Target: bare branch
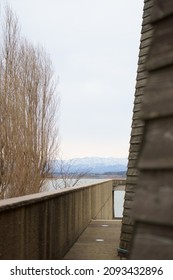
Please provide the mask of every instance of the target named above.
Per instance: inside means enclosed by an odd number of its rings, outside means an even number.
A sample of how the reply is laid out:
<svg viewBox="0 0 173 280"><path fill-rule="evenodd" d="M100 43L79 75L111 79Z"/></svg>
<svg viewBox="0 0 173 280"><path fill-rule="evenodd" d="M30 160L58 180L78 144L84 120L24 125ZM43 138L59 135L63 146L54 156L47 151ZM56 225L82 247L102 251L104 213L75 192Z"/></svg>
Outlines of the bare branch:
<svg viewBox="0 0 173 280"><path fill-rule="evenodd" d="M5 15L3 25L3 35L2 44L0 47L0 127L1 131L0 140L0 198L13 197L32 193L40 191L48 170L48 164L58 150L58 131L55 119L57 116L56 112L59 110L56 89L56 82L51 61L49 57L43 49L35 47L20 36L20 30L17 18L8 6L5 11Z"/></svg>
<svg viewBox="0 0 173 280"><path fill-rule="evenodd" d="M79 184L79 182L89 174L91 170L90 169L82 171L74 167L76 162L74 159L68 160L62 160L62 158L59 158L59 159L53 162L53 167L57 172L54 179L52 181L53 188L56 189L62 188L73 187Z"/></svg>

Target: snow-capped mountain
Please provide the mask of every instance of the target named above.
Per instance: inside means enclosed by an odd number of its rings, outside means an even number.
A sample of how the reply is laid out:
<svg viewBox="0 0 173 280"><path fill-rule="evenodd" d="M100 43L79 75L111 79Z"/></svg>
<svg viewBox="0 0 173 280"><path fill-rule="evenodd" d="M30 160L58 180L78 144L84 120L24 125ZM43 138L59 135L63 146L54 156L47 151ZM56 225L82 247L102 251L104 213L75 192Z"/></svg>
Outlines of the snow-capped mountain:
<svg viewBox="0 0 173 280"><path fill-rule="evenodd" d="M92 173L102 173L109 172L126 171L127 167L127 159L123 158L109 158L91 157L88 157L84 158L78 158L74 159L74 167L80 168L84 170L87 169Z"/></svg>
<svg viewBox="0 0 173 280"><path fill-rule="evenodd" d="M69 171L71 172L75 172L86 171L89 173L102 174L109 172L119 172L126 171L127 169L127 158L116 158L110 157L106 158L96 157L85 157L83 158L76 158L69 160L67 160L63 161L63 165L66 166L70 165ZM54 161L53 167L54 165L54 172L52 173L59 173L60 171L58 165L59 167L59 161Z"/></svg>

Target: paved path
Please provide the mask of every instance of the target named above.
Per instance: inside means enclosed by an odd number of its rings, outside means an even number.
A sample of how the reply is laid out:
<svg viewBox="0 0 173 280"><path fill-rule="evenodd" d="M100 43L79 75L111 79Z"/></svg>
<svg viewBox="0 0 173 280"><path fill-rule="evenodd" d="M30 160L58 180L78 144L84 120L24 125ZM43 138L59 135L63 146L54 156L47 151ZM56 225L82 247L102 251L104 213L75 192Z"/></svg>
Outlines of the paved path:
<svg viewBox="0 0 173 280"><path fill-rule="evenodd" d="M69 260L79 260L77 259L84 260L112 260L121 259L117 255L117 248L119 247L119 243L121 227L121 220L93 220L88 226L73 246L65 256L64 259Z"/></svg>

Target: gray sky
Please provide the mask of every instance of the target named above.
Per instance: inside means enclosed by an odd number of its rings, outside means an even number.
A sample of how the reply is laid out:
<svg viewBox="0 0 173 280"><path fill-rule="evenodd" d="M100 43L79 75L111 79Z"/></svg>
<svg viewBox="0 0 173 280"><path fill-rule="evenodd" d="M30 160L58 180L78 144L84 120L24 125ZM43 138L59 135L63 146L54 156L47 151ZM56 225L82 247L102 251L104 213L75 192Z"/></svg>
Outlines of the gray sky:
<svg viewBox="0 0 173 280"><path fill-rule="evenodd" d="M59 78L59 83L57 89L61 96L60 121L61 150L64 158L91 156L112 157L127 157L128 155L135 85L143 6L143 0L35 0L8 0L12 8L16 13L19 19L21 26L21 33L34 44L42 45L50 55L54 65L55 73ZM7 1L1 0L2 3Z"/></svg>

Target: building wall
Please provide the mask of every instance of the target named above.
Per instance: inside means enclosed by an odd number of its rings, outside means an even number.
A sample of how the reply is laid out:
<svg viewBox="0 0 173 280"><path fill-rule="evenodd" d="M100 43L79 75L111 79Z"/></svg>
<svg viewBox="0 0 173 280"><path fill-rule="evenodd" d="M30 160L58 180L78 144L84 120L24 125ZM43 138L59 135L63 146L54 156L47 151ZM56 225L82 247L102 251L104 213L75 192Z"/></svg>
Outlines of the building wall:
<svg viewBox="0 0 173 280"><path fill-rule="evenodd" d="M145 0L144 3L143 19L142 24L140 45L138 63L137 73L135 94L131 134L129 154L128 166L126 188L126 193L125 198L123 218L122 222L121 239L120 243L119 254L123 256L127 256L130 249L132 237L134 226L134 222L131 211L132 211L136 189L138 177L138 173L137 162L142 139L143 135L144 127L144 122L141 117L141 108L145 91L148 75L145 64L148 53L151 43L153 31L152 25L150 23L153 4L153 0Z"/></svg>
<svg viewBox="0 0 173 280"><path fill-rule="evenodd" d="M168 259L173 260L173 1L169 0L155 0L152 13L151 20L153 27L152 43L147 57L146 66L148 73L147 84L145 88L141 115L144 122L144 135L139 155L138 164L138 168L140 172L133 211L133 215L135 224L130 256L131 259Z"/></svg>

